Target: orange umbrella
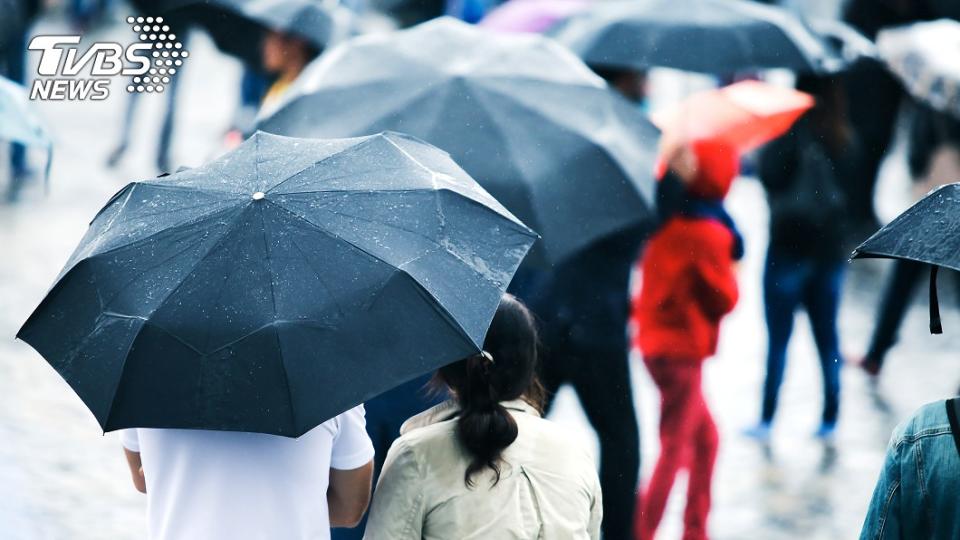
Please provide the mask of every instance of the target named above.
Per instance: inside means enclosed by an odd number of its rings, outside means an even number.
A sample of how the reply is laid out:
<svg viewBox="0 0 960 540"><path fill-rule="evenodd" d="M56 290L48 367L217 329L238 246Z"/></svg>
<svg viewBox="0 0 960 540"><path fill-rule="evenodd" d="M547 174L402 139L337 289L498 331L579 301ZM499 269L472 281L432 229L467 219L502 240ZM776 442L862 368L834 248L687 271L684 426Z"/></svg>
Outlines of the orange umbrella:
<svg viewBox="0 0 960 540"><path fill-rule="evenodd" d="M814 105L814 98L806 93L753 80L747 80L718 89L697 93L672 107L652 113L651 119L672 141L689 141L701 139L718 139L734 147L742 153L748 152L785 133L800 116Z"/></svg>

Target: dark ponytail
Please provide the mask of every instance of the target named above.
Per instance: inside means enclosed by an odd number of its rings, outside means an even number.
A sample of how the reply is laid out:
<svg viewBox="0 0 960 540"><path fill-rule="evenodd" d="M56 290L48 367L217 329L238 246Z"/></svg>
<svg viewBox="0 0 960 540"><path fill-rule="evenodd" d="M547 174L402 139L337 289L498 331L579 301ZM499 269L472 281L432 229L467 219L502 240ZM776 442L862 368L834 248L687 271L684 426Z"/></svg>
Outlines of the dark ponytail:
<svg viewBox="0 0 960 540"><path fill-rule="evenodd" d="M538 339L534 319L528 309L513 296L505 295L495 315L484 344L484 353L460 361L440 369L436 378L452 391L460 407L456 430L457 439L471 459L463 480L469 486L473 486L473 476L485 468L495 471L494 485L500 480L500 463L502 452L514 442L518 435L518 424L500 402L522 398L541 412L545 393L536 376Z"/></svg>

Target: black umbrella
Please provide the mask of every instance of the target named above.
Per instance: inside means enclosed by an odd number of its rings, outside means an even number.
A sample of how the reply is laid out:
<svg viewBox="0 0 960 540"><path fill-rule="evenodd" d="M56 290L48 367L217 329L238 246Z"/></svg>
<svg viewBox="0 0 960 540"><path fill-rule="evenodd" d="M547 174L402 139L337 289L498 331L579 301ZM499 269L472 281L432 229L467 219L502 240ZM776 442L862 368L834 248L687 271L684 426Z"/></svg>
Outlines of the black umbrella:
<svg viewBox="0 0 960 540"><path fill-rule="evenodd" d="M606 236L642 224L650 216L657 131L636 108L609 88L575 57L554 42L542 36L494 34L445 17L390 35L360 37L337 48L307 68L278 110L259 124L262 130L296 136L352 136L387 130L405 131L449 151L456 161L511 211L543 236L536 259L556 262Z"/></svg>
<svg viewBox="0 0 960 540"><path fill-rule="evenodd" d="M50 292L17 334L45 357L87 405L105 431L129 427L188 428L248 431L296 437L339 413L395 385L481 350L486 330L512 276L536 236L476 184L446 154L418 140L397 133L341 140L306 140L258 133L232 152L204 166L157 179L131 183L113 197L99 213Z"/></svg>
<svg viewBox="0 0 960 540"><path fill-rule="evenodd" d="M549 34L569 47L589 64L608 67L641 69L664 67L707 73L727 73L768 68L787 68L802 72L834 72L844 63L844 58L797 17L785 9L745 0L620 0L608 2L597 2L551 30Z"/></svg>
<svg viewBox="0 0 960 540"><path fill-rule="evenodd" d="M856 248L851 258L891 258L911 260L932 265L930 284L930 327L932 333L941 333L941 328L936 289L936 276L938 267L944 267L960 271L960 188L960 184L949 184L933 191L878 231Z"/></svg>

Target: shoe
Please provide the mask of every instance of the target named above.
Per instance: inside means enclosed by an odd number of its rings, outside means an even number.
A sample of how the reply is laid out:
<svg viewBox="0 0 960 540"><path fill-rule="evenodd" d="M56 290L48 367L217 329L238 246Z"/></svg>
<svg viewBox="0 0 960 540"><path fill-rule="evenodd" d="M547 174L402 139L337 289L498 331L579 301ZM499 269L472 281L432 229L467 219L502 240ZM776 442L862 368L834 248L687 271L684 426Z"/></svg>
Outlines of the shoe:
<svg viewBox="0 0 960 540"><path fill-rule="evenodd" d="M744 436L763 442L769 441L771 433L771 424L768 422L761 422L756 425L745 429L741 432Z"/></svg>
<svg viewBox="0 0 960 540"><path fill-rule="evenodd" d="M852 362L855 365L864 371L869 377L874 378L878 377L881 370L881 364L867 356L864 356Z"/></svg>
<svg viewBox="0 0 960 540"><path fill-rule="evenodd" d="M836 424L828 423L823 423L814 434L814 437L821 440L826 442L834 440L836 432Z"/></svg>

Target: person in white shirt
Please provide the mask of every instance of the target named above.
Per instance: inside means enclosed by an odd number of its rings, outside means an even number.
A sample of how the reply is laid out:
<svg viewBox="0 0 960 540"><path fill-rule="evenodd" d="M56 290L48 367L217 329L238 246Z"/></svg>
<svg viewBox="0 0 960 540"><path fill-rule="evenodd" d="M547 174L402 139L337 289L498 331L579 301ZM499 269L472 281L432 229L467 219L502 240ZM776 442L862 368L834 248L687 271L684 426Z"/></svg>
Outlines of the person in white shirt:
<svg viewBox="0 0 960 540"><path fill-rule="evenodd" d="M370 499L374 449L365 429L364 409L361 405L325 422L297 439L255 433L168 429L128 429L121 432L121 439L136 488L148 496L148 531L150 540L326 540L330 538L330 527L351 527L357 524L365 512Z"/></svg>

